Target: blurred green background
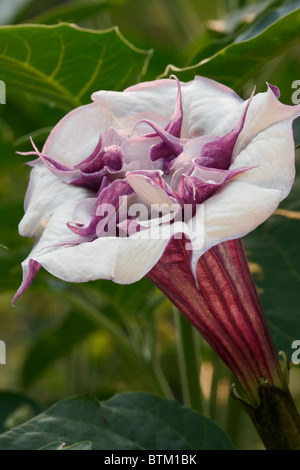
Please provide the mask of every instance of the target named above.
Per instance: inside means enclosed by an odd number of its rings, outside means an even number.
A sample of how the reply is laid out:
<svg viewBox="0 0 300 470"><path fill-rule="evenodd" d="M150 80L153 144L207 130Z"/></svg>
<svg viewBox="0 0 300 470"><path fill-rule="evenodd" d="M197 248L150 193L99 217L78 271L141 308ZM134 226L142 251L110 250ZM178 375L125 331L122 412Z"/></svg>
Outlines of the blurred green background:
<svg viewBox="0 0 300 470"><path fill-rule="evenodd" d="M83 392L91 392L101 400L123 391L148 391L185 402L177 345L177 315L168 301L145 279L131 286L119 286L106 281L91 282L84 285L69 285L41 270L30 289L17 301L16 307L10 306L13 296L21 282L21 262L29 253L33 241L21 238L18 233L18 223L23 214L23 201L31 169L23 163L27 160L15 151L30 151L29 135L34 136L36 144L41 147L49 131L67 111L49 100L40 100L25 82L16 84L6 80L6 104L0 104L0 154L1 158L0 191L0 339L5 341L7 350L6 365L0 365L0 394L6 407L0 414L5 424L3 429L27 419L40 408L18 394L24 394L43 408L61 399ZM186 68L214 55L231 44L252 45L261 32L298 8L297 1L248 1L212 0L208 2L192 0L142 0L78 1L0 0L0 25L32 23L54 25L63 21L94 30L104 30L117 25L124 38L138 48L154 51L141 80L154 79L163 74L168 64ZM281 206L286 212L278 213L244 241L277 349L283 349L290 358L292 340L300 339L299 310L300 255L299 251L300 187L298 179L290 196ZM264 52L264 39L259 42L260 50L243 54L227 66L218 63L206 73L231 86L246 100L256 84L258 91L265 90L267 81L280 87L282 102L291 105L292 82L300 79L299 40L295 35L285 47L284 36ZM200 337L195 333L196 354L201 360L200 378L206 414L227 430L238 447L260 448L261 444L249 420L229 396L232 377L226 368ZM292 367L291 387L296 399L300 400L299 368ZM4 43L0 44L0 80L5 72ZM203 69L180 72L189 78ZM7 390L16 392L14 402L4 394ZM47 42L43 46L49 53L53 44Z"/></svg>

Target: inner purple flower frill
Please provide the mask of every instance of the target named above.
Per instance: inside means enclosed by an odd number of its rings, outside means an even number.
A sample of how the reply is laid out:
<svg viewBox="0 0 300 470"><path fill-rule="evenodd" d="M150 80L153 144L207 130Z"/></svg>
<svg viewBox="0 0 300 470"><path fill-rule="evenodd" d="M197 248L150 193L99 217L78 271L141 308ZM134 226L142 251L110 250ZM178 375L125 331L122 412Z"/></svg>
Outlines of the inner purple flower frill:
<svg viewBox="0 0 300 470"><path fill-rule="evenodd" d="M132 129L131 135L125 135L123 131L111 128L100 134L97 145L91 154L73 167L69 167L43 154L34 146L35 151L28 153L38 155L49 170L66 183L83 187L91 191L91 196L78 204L71 220L66 223L71 231L82 237L82 242L112 235L110 221L114 221L115 227L114 236L127 236L134 231L143 230L147 225L144 218L131 211L132 204L142 204L146 207L148 216L152 215L151 206L157 204L164 208L164 214L169 210L177 213L184 210L185 205L189 205L191 216L195 215L198 206L209 198L232 178L251 167L231 168L233 148L243 127L250 100L241 117L229 133L221 137L206 135L195 138L182 137L183 111L181 86L177 78L178 90L174 112L165 128L148 119L139 120ZM84 209L89 215L89 224L84 223L75 215ZM158 210L158 224L172 223L173 216L165 219ZM148 134L136 135L142 124L152 129ZM73 243L81 243L77 240Z"/></svg>

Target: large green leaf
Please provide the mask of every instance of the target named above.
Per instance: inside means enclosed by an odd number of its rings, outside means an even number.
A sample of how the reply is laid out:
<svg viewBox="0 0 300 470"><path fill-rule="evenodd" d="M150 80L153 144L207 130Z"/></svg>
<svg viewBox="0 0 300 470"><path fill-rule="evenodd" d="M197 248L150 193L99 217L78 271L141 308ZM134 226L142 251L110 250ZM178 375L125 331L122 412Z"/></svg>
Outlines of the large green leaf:
<svg viewBox="0 0 300 470"><path fill-rule="evenodd" d="M92 441L92 450L112 450L116 449L127 450L213 450L232 449L231 442L225 433L214 423L200 414L182 406L175 402L164 399L145 393L128 393L118 395L107 401L100 403L94 398L86 395L61 402L29 421L5 433L0 436L0 450L15 450L38 449L45 446L64 443L68 446L85 441Z"/></svg>
<svg viewBox="0 0 300 470"><path fill-rule="evenodd" d="M173 65L169 65L161 77L167 77L174 72L180 79L185 81L193 79L195 75L202 75L219 81L233 88L238 91L245 82L251 76L272 59L279 56L292 47L300 43L300 9L298 9L288 14L269 26L259 34L247 40L231 44L225 47L212 56L203 60L197 64L192 66L180 69Z"/></svg>
<svg viewBox="0 0 300 470"><path fill-rule="evenodd" d="M11 427L20 423L26 421L42 411L42 407L36 404L35 402L25 395L21 393L10 391L0 391L0 433L4 432L8 426Z"/></svg>
<svg viewBox="0 0 300 470"><path fill-rule="evenodd" d="M239 34L235 41L238 42L250 39L262 32L273 23L275 23L278 19L299 8L299 0L276 0L268 4L266 8L250 26L250 27L244 29L244 31Z"/></svg>
<svg viewBox="0 0 300 470"><path fill-rule="evenodd" d="M54 24L60 22L70 22L74 23L95 15L100 12L109 8L115 5L119 5L123 3L122 0L100 0L96 1L75 2L70 4L65 4L59 5L36 16L26 21L32 23L49 24Z"/></svg>
<svg viewBox="0 0 300 470"><path fill-rule="evenodd" d="M48 103L53 103L57 106L68 110L89 102L91 93L100 89L121 90L139 81L148 63L151 53L137 49L124 39L117 28L104 31L95 31L81 29L73 25L61 24L56 26L29 25L4 27L0 28L0 61L1 79L5 81L7 89L7 103L11 93L28 93Z"/></svg>
<svg viewBox="0 0 300 470"><path fill-rule="evenodd" d="M207 30L203 33L190 45L189 45L185 54L187 61L186 66L192 65L199 62L204 59L213 55L233 42L238 42L243 39L237 40L237 36L242 34L240 30L248 32L255 24L271 10L273 10L274 4L283 3L284 0L264 0L262 2L244 5L237 9L216 20L211 20L207 22ZM253 18L250 28L249 26L249 17ZM266 27L270 25L268 23Z"/></svg>

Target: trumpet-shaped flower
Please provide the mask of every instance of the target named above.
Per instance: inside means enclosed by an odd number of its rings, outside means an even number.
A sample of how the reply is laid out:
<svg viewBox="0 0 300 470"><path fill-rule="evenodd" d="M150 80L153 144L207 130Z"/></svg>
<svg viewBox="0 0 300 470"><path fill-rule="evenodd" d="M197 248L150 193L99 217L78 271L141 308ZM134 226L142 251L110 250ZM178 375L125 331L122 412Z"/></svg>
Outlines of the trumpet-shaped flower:
<svg viewBox="0 0 300 470"><path fill-rule="evenodd" d="M41 152L34 146L33 154L39 157L31 162L32 170L25 200L25 214L19 226L20 235L35 238L35 244L28 258L23 263L23 281L16 298L29 286L41 266L60 279L72 282L82 282L98 279L110 279L120 284L133 283L146 275L161 288L203 334L245 385L249 397L255 402L257 397L253 383L263 377L280 386L282 379L279 371L271 370L274 352L271 346L262 352L263 331L266 327L239 239L254 229L268 218L290 191L295 173L295 154L292 125L294 119L300 115L300 106L288 106L280 103L278 88L268 85L266 92L254 94L245 102L229 88L206 78L196 77L192 82L182 83L175 78L142 83L121 92L99 91L92 95L93 103L74 110L61 120L51 133ZM246 351L242 364L238 360L241 351ZM250 352L249 343L256 349L256 357Z"/></svg>

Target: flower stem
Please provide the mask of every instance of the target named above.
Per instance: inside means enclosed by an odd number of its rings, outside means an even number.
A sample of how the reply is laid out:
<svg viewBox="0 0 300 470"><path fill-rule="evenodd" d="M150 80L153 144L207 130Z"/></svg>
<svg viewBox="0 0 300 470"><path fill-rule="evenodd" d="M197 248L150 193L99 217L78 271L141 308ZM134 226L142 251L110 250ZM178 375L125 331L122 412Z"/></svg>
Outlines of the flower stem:
<svg viewBox="0 0 300 470"><path fill-rule="evenodd" d="M177 333L177 346L183 396L185 404L190 407L200 412L203 412L202 403L202 397L199 376L199 363L197 360L198 355L196 349L195 330L189 321L174 307L174 316Z"/></svg>
<svg viewBox="0 0 300 470"><path fill-rule="evenodd" d="M252 420L267 450L300 450L300 417L288 387L283 390L268 384L262 384L259 388L260 403L258 407L254 407L241 400L242 405Z"/></svg>

